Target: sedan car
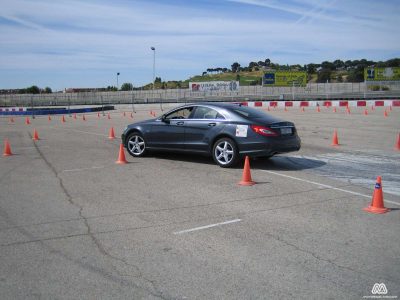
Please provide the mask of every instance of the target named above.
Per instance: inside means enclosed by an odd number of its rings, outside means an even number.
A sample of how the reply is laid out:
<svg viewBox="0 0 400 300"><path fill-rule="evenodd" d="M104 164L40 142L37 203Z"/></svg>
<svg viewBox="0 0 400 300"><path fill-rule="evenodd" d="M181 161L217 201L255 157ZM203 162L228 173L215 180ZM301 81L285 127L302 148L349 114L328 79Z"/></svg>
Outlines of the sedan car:
<svg viewBox="0 0 400 300"><path fill-rule="evenodd" d="M182 106L174 109L157 118L131 124L127 126L122 135L122 143L132 157L142 157L149 151L156 150L179 152L185 152L211 155L216 163L222 167L230 167L235 165L242 156L259 157L270 157L276 154L300 150L301 142L296 130L295 126L292 122L284 121L267 114L262 111L238 104L218 103L196 103Z"/></svg>

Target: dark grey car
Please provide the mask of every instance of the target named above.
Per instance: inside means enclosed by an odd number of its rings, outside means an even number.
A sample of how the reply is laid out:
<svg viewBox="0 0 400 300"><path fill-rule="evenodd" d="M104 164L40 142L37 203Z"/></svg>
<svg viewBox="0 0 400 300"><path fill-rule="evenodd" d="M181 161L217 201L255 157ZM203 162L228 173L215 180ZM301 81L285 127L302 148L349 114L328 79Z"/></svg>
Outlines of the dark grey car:
<svg viewBox="0 0 400 300"><path fill-rule="evenodd" d="M199 103L181 106L172 110L158 118L148 120L128 125L122 135L122 142L132 156L137 157L143 156L150 150L157 150L178 152L179 151L211 155L216 163L222 167L230 167L236 164L240 158L246 155L253 157L270 157L276 154L299 150L302 145L293 122L283 121L265 113L265 112L237 104L215 103Z"/></svg>

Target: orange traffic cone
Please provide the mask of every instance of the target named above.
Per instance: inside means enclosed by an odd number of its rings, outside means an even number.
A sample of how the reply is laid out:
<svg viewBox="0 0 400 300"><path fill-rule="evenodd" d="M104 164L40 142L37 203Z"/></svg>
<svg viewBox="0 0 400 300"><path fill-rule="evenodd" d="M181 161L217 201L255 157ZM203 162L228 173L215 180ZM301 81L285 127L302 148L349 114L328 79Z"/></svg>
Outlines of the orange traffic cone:
<svg viewBox="0 0 400 300"><path fill-rule="evenodd" d="M77 118L76 112L73 117L74 119L78 119Z"/></svg>
<svg viewBox="0 0 400 300"><path fill-rule="evenodd" d="M98 111L97 116L99 119L100 117L100 115Z"/></svg>
<svg viewBox="0 0 400 300"><path fill-rule="evenodd" d="M125 157L124 148L122 142L120 145L118 160L115 162L118 164L124 164L128 163Z"/></svg>
<svg viewBox="0 0 400 300"><path fill-rule="evenodd" d="M397 136L397 140L395 145L395 149L400 151L400 132Z"/></svg>
<svg viewBox="0 0 400 300"><path fill-rule="evenodd" d="M153 111L151 109L150 114L152 117L153 115Z"/></svg>
<svg viewBox="0 0 400 300"><path fill-rule="evenodd" d="M14 123L14 121L13 117L10 117L9 120L10 123Z"/></svg>
<svg viewBox="0 0 400 300"><path fill-rule="evenodd" d="M4 146L3 156L9 156L13 155L11 151L11 147L9 142L7 138L4 143L5 143Z"/></svg>
<svg viewBox="0 0 400 300"><path fill-rule="evenodd" d="M109 137L107 138L111 139L115 139L115 136L113 127L111 127L109 133Z"/></svg>
<svg viewBox="0 0 400 300"><path fill-rule="evenodd" d="M108 113L108 119L111 119L110 113Z"/></svg>
<svg viewBox="0 0 400 300"><path fill-rule="evenodd" d="M350 108L348 107L347 106L346 111L348 114L351 114Z"/></svg>
<svg viewBox="0 0 400 300"><path fill-rule="evenodd" d="M287 112L288 110L286 106L285 105L284 111Z"/></svg>
<svg viewBox="0 0 400 300"><path fill-rule="evenodd" d="M123 113L123 117L127 116L126 115L125 110Z"/></svg>
<svg viewBox="0 0 400 300"><path fill-rule="evenodd" d="M82 120L85 121L86 121L86 118L84 114L83 113Z"/></svg>
<svg viewBox="0 0 400 300"><path fill-rule="evenodd" d="M336 107L334 107L333 110L334 113L338 112L337 111Z"/></svg>
<svg viewBox="0 0 400 300"><path fill-rule="evenodd" d="M388 113L386 109L385 109L384 113L384 117L388 117Z"/></svg>
<svg viewBox="0 0 400 300"><path fill-rule="evenodd" d="M133 120L133 113L131 113L130 116Z"/></svg>
<svg viewBox="0 0 400 300"><path fill-rule="evenodd" d="M391 210L389 209L384 207L383 191L382 186L381 180L381 176L377 176L376 182L374 190L371 204L367 207L362 210L372 213L378 214L382 214L387 212Z"/></svg>
<svg viewBox="0 0 400 300"><path fill-rule="evenodd" d="M320 112L320 106L318 104L317 108L317 112Z"/></svg>
<svg viewBox="0 0 400 300"><path fill-rule="evenodd" d="M374 111L375 108L373 104L371 107L372 112L373 111Z"/></svg>
<svg viewBox="0 0 400 300"><path fill-rule="evenodd" d="M238 183L239 185L250 186L256 184L254 183L256 182L252 181L250 167L249 157L247 156L246 155L245 162L242 176L242 180Z"/></svg>
<svg viewBox="0 0 400 300"><path fill-rule="evenodd" d="M37 130L35 129L34 128L33 137L32 139L36 141L39 140L39 136Z"/></svg>
<svg viewBox="0 0 400 300"><path fill-rule="evenodd" d="M366 108L364 111L364 115L368 115L368 110Z"/></svg>
<svg viewBox="0 0 400 300"><path fill-rule="evenodd" d="M331 146L339 146L337 131L335 128L332 140L332 142Z"/></svg>
<svg viewBox="0 0 400 300"><path fill-rule="evenodd" d="M51 116L49 114L48 116L48 120L50 123L51 119Z"/></svg>
<svg viewBox="0 0 400 300"><path fill-rule="evenodd" d="M30 124L30 120L29 117L26 117L25 122L26 125L29 125Z"/></svg>
<svg viewBox="0 0 400 300"><path fill-rule="evenodd" d="M303 106L301 109L302 112L305 112L305 108Z"/></svg>
<svg viewBox="0 0 400 300"><path fill-rule="evenodd" d="M64 116L63 114L61 121L63 123L67 122L66 121Z"/></svg>
<svg viewBox="0 0 400 300"><path fill-rule="evenodd" d="M390 105L389 108L390 111L392 111L392 105Z"/></svg>

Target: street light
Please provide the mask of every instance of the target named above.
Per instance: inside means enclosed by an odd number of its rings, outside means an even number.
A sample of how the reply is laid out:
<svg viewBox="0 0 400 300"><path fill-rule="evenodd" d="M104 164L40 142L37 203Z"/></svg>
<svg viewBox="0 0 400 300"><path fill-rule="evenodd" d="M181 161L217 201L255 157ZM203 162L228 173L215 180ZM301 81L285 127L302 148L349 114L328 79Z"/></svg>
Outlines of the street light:
<svg viewBox="0 0 400 300"><path fill-rule="evenodd" d="M153 101L155 97L154 91L155 89L155 57L156 51L155 47L151 47L151 49L153 52ZM162 107L161 98L160 100L160 105L161 111L163 111Z"/></svg>
<svg viewBox="0 0 400 300"><path fill-rule="evenodd" d="M118 71L116 75L118 76L116 76L117 82L117 91L119 88L118 77L120 74Z"/></svg>

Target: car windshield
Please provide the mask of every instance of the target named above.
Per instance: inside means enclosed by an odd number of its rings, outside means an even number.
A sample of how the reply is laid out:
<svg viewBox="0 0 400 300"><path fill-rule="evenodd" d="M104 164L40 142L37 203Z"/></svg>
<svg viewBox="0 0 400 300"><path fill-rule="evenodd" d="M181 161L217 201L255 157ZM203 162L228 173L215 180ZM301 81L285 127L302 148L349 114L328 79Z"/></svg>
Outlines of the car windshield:
<svg viewBox="0 0 400 300"><path fill-rule="evenodd" d="M251 108L244 106L236 106L229 109L233 112L234 112L247 119L257 119L264 118L267 116L264 112Z"/></svg>

